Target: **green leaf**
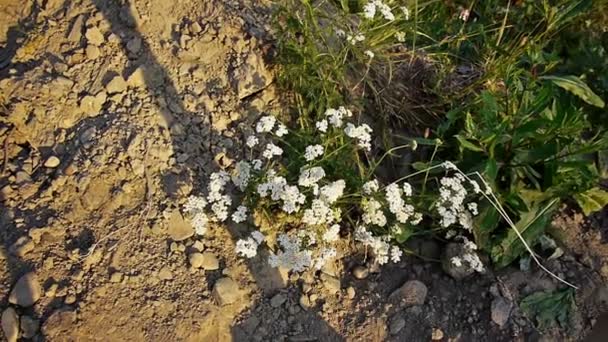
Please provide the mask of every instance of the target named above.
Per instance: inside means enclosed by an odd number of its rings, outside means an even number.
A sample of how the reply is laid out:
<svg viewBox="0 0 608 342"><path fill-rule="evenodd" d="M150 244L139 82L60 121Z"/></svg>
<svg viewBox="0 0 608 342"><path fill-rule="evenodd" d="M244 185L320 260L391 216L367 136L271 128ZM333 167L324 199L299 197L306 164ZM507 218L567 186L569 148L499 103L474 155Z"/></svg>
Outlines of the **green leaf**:
<svg viewBox="0 0 608 342"><path fill-rule="evenodd" d="M415 232L414 232L413 228L407 225L399 225L400 229L398 233L394 236L396 240L398 243L402 243L406 242L409 238L413 236Z"/></svg>
<svg viewBox="0 0 608 342"><path fill-rule="evenodd" d="M551 81L558 86L566 90L579 97L589 104L600 108L604 108L605 104L603 100L590 89L587 84L583 82L580 78L573 76L543 76L539 78Z"/></svg>
<svg viewBox="0 0 608 342"><path fill-rule="evenodd" d="M465 138L459 135L455 135L456 138L459 142L461 146L467 149L477 152L482 152L484 151L481 147L476 145L469 141Z"/></svg>
<svg viewBox="0 0 608 342"><path fill-rule="evenodd" d="M520 220L514 225L529 246L543 233L551 218L553 212L557 206L558 200L554 200L547 206L540 207L536 206L529 211L522 215ZM497 267L504 267L508 265L521 255L526 249L524 245L517 234L512 227L505 237L497 244L492 248L491 257Z"/></svg>
<svg viewBox="0 0 608 342"><path fill-rule="evenodd" d="M485 166L484 173L486 179L491 181L492 183L496 180L498 173L498 166L496 160L492 159L488 159Z"/></svg>
<svg viewBox="0 0 608 342"><path fill-rule="evenodd" d="M520 307L526 316L537 321L538 328L543 330L559 323L562 328L566 328L569 321L569 317L574 305L574 290L569 288L552 292L547 292L539 291L528 296L521 301Z"/></svg>
<svg viewBox="0 0 608 342"><path fill-rule="evenodd" d="M593 212L598 211L608 204L608 192L596 187L584 192L573 196L581 208L586 216Z"/></svg>
<svg viewBox="0 0 608 342"><path fill-rule="evenodd" d="M489 251L491 246L490 241L490 236L493 231L497 228L500 220L500 216L497 210L492 206L488 204L481 210L479 215L474 219L473 228L473 232L477 245L483 250Z"/></svg>

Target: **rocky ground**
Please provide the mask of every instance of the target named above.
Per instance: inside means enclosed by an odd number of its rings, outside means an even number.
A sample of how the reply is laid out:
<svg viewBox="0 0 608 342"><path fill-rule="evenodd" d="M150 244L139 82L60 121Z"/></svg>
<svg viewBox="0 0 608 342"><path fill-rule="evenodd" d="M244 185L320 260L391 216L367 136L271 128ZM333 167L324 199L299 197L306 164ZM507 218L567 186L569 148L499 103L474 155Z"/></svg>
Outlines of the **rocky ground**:
<svg viewBox="0 0 608 342"><path fill-rule="evenodd" d="M242 151L242 141L260 113L280 109L280 97L273 83L270 3L258 1L71 0L23 1L0 0L0 208L0 268L1 323L7 340L27 339L57 341L121 340L172 341L276 340L281 341L429 341L582 339L608 300L604 279L608 276L607 249L600 227L607 227L605 217L597 216L588 224L580 215L564 212L554 224L565 236L567 254L547 266L581 287L571 328L539 332L517 307L522 297L535 291L555 289L557 284L539 270L524 272L514 268L458 280L444 272L439 261L442 244L432 241L412 241L411 248L421 257L410 257L395 265L378 269L352 246L343 246L354 254L317 274L290 275L268 267L263 255L246 262L235 255L233 241L245 235L245 227L215 227L206 237L198 238L178 210L189 194L201 190L203 175L228 166Z"/></svg>

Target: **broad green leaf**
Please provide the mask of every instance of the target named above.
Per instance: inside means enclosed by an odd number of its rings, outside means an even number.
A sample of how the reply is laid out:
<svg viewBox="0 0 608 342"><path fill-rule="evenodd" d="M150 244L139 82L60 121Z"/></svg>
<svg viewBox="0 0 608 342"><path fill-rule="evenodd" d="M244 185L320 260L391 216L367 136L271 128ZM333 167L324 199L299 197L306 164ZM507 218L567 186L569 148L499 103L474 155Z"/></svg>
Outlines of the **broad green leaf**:
<svg viewBox="0 0 608 342"><path fill-rule="evenodd" d="M405 225L400 225L399 227L400 229L398 233L394 236L396 240L398 243L402 243L406 242L409 238L413 236L415 232L414 231L411 226Z"/></svg>
<svg viewBox="0 0 608 342"><path fill-rule="evenodd" d="M586 216L596 211L598 211L608 204L608 192L596 187L585 192L578 194L574 195L574 197Z"/></svg>
<svg viewBox="0 0 608 342"><path fill-rule="evenodd" d="M459 135L455 135L461 146L467 149L477 152L483 152L484 150L480 147L469 141L465 138Z"/></svg>
<svg viewBox="0 0 608 342"><path fill-rule="evenodd" d="M539 78L551 81L558 86L566 90L579 97L589 104L600 108L604 108L605 104L603 100L591 90L586 83L585 83L577 77L573 76L543 76Z"/></svg>
<svg viewBox="0 0 608 342"><path fill-rule="evenodd" d="M521 301L520 306L521 310L531 319L535 319L539 329L543 330L559 323L562 328L566 327L569 321L569 316L573 308L574 300L574 289L568 288L563 290L559 290L554 292L536 292L528 296Z"/></svg>
<svg viewBox="0 0 608 342"><path fill-rule="evenodd" d="M517 149L515 155L514 159L515 163L520 164L532 164L542 162L546 159L556 156L558 152L557 145L553 142L547 142L547 143L536 146L530 149Z"/></svg>
<svg viewBox="0 0 608 342"><path fill-rule="evenodd" d="M500 220L500 216L497 210L492 206L488 204L482 209L477 217L475 217L473 225L473 233L477 244L482 250L489 251L491 250L490 237L491 233L497 228Z"/></svg>
<svg viewBox="0 0 608 342"><path fill-rule="evenodd" d="M557 200L554 200L549 206L535 207L522 215L520 220L514 225L529 246L533 245L536 240L544 231L551 218L553 212L557 206ZM492 248L491 257L497 267L504 267L508 265L521 255L526 249L524 245L521 241L517 233L511 227L505 237Z"/></svg>

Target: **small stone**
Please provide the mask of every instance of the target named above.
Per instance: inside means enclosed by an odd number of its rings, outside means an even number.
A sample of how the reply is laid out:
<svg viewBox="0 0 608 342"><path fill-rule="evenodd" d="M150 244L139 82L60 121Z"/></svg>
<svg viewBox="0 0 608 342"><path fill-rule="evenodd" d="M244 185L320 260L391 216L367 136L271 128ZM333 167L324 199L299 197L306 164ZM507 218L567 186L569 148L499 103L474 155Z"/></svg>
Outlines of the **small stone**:
<svg viewBox="0 0 608 342"><path fill-rule="evenodd" d="M201 254L201 263L199 267L201 267L206 271L214 271L220 268L220 263L215 254L207 252ZM201 253L196 253L199 254Z"/></svg>
<svg viewBox="0 0 608 342"><path fill-rule="evenodd" d="M15 310L11 306L3 311L1 318L1 323L2 329L6 338L8 342L16 342L18 338L19 332L19 318Z"/></svg>
<svg viewBox="0 0 608 342"><path fill-rule="evenodd" d="M75 295L74 294L70 294L65 297L64 302L67 305L71 305L75 303L77 299Z"/></svg>
<svg viewBox="0 0 608 342"><path fill-rule="evenodd" d="M192 248L198 251L198 252L202 252L205 248L204 243L198 240L197 241L196 240L192 246Z"/></svg>
<svg viewBox="0 0 608 342"><path fill-rule="evenodd" d="M501 297L497 297L492 301L491 306L491 317L492 321L498 325L499 327L503 327L508 321L511 313L512 307L512 303Z"/></svg>
<svg viewBox="0 0 608 342"><path fill-rule="evenodd" d="M102 108L107 99L107 94L104 92L100 92L94 96L88 95L84 96L80 101L80 108L82 112L90 116L95 116L99 115Z"/></svg>
<svg viewBox="0 0 608 342"><path fill-rule="evenodd" d="M168 233L172 240L177 241L181 241L186 239L194 235L194 231L192 227L189 222L186 222L179 211L180 210L175 210L170 214L168 221Z"/></svg>
<svg viewBox="0 0 608 342"><path fill-rule="evenodd" d="M205 270L210 271L219 269L219 261L217 257L212 253L206 252L204 253L194 253L190 254L189 259L191 265L195 268L202 268Z"/></svg>
<svg viewBox="0 0 608 342"><path fill-rule="evenodd" d="M71 28L67 38L69 41L79 43L82 36L82 30L84 22L84 15L79 15L74 22L74 23Z"/></svg>
<svg viewBox="0 0 608 342"><path fill-rule="evenodd" d="M18 257L22 257L33 250L34 250L35 246L34 242L27 236L21 236L9 249L10 253Z"/></svg>
<svg viewBox="0 0 608 342"><path fill-rule="evenodd" d="M90 44L92 44L98 46L102 44L105 40L104 36L99 29L100 28L94 27L92 27L86 30L85 36Z"/></svg>
<svg viewBox="0 0 608 342"><path fill-rule="evenodd" d="M127 84L121 75L117 75L112 78L112 80L107 84L106 85L106 89L109 94L122 93L127 88Z"/></svg>
<svg viewBox="0 0 608 342"><path fill-rule="evenodd" d="M238 286L236 282L230 278L225 277L218 280L215 284L212 293L213 296L219 305L225 305L234 303L241 298L241 291Z"/></svg>
<svg viewBox="0 0 608 342"><path fill-rule="evenodd" d="M134 38L128 41L126 46L128 51L129 51L134 54L136 54L140 51L142 44L142 42L140 38L138 37L134 37Z"/></svg>
<svg viewBox="0 0 608 342"><path fill-rule="evenodd" d="M351 286L347 288L347 295L349 299L354 299L356 294L356 293L355 289Z"/></svg>
<svg viewBox="0 0 608 342"><path fill-rule="evenodd" d="M45 292L45 296L51 298L55 297L56 294L59 287L60 286L56 283L52 284L51 284Z"/></svg>
<svg viewBox="0 0 608 342"><path fill-rule="evenodd" d="M139 88L144 88L146 85L146 80L144 68L140 66L131 73L128 78L127 81L128 86Z"/></svg>
<svg viewBox="0 0 608 342"><path fill-rule="evenodd" d="M367 267L361 266L356 266L353 270L353 276L357 279L366 279L369 275L369 270Z"/></svg>
<svg viewBox="0 0 608 342"><path fill-rule="evenodd" d="M86 55L89 60L93 60L97 59L100 55L100 49L96 46L92 44L88 44L85 50Z"/></svg>
<svg viewBox="0 0 608 342"><path fill-rule="evenodd" d="M20 321L21 325L22 335L25 338L33 338L37 333L39 329L39 321L35 319L28 316L22 316Z"/></svg>
<svg viewBox="0 0 608 342"><path fill-rule="evenodd" d="M474 270L465 263L457 267L452 261L452 257L460 257L466 253L463 243L449 243L445 248L441 258L442 267L444 271L453 278L457 280L461 280L473 274Z"/></svg>
<svg viewBox="0 0 608 342"><path fill-rule="evenodd" d="M341 288L340 280L338 278L325 274L321 274L321 279L326 290L327 289L331 294L335 294L339 292Z"/></svg>
<svg viewBox="0 0 608 342"><path fill-rule="evenodd" d="M398 289L394 291L391 295L392 298L399 298L406 307L409 306L423 305L427 296L428 290L425 284L420 281L416 280L411 280L406 282Z"/></svg>
<svg viewBox="0 0 608 342"><path fill-rule="evenodd" d="M159 279L164 280L172 280L173 278L172 272L171 271L167 266L163 266L159 272L158 275Z"/></svg>
<svg viewBox="0 0 608 342"><path fill-rule="evenodd" d="M44 166L48 168L55 168L60 165L60 159L56 156L51 156L45 161Z"/></svg>
<svg viewBox="0 0 608 342"><path fill-rule="evenodd" d="M312 306L309 298L306 294L302 294L299 299L299 303L302 308L306 310L310 308Z"/></svg>
<svg viewBox="0 0 608 342"><path fill-rule="evenodd" d="M271 301L271 305L273 308L277 308L281 306L287 299L284 295L279 293L279 294L276 295L272 297Z"/></svg>
<svg viewBox="0 0 608 342"><path fill-rule="evenodd" d="M405 327L406 323L405 319L401 317L394 317L391 321L389 325L389 331L392 335L396 335L397 334Z"/></svg>
<svg viewBox="0 0 608 342"><path fill-rule="evenodd" d="M444 335L443 331L441 329L437 328L433 328L432 331L432 340L436 341L441 340L443 339Z"/></svg>
<svg viewBox="0 0 608 342"><path fill-rule="evenodd" d="M121 282L123 278L123 274L120 272L115 272L111 275L110 280L113 283L117 283Z"/></svg>
<svg viewBox="0 0 608 342"><path fill-rule="evenodd" d="M41 296L42 290L35 273L31 272L24 275L18 280L10 294L9 299L10 303L24 307L28 307L33 305Z"/></svg>

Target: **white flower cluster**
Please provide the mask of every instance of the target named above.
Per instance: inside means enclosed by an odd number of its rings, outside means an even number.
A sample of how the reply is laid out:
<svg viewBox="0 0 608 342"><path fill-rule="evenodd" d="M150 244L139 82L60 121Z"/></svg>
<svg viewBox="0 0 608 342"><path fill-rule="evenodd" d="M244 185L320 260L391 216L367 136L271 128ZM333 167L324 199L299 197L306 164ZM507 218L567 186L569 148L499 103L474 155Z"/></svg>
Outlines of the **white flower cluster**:
<svg viewBox="0 0 608 342"><path fill-rule="evenodd" d="M353 116L352 112L344 107L345 106L341 106L337 109L330 108L325 111L325 117L326 115L328 121L333 127L338 128L342 127L344 118L348 118Z"/></svg>
<svg viewBox="0 0 608 342"><path fill-rule="evenodd" d="M359 42L361 42L365 40L365 36L363 34L359 33L354 35L347 34L346 37L347 42L351 44L351 45L355 45Z"/></svg>
<svg viewBox="0 0 608 342"><path fill-rule="evenodd" d="M321 145L316 144L318 145L313 145L307 146L305 152L304 156L307 161L311 161L323 155L324 151L324 147Z"/></svg>
<svg viewBox="0 0 608 342"><path fill-rule="evenodd" d="M385 20L391 21L395 20L395 16L392 12L391 8L380 0L373 0L364 5L363 12L363 16L368 19L373 19L378 11L381 13Z"/></svg>
<svg viewBox="0 0 608 342"><path fill-rule="evenodd" d="M233 184L241 190L239 191L244 191L248 185L251 175L251 165L246 161L242 160L236 164L231 176Z"/></svg>
<svg viewBox="0 0 608 342"><path fill-rule="evenodd" d="M409 219L415 215L415 210L413 206L405 203L405 201L402 197L404 192L396 183L392 183L385 188L387 204L389 204L389 208L390 212L394 214L398 222L403 223L407 223ZM405 190L406 196L411 196L411 187L408 183L404 183L403 187Z"/></svg>
<svg viewBox="0 0 608 342"><path fill-rule="evenodd" d="M228 210L232 202L230 196L222 193L224 191L225 185L229 182L230 178L229 174L224 171L219 171L211 174L208 186L208 193L207 200L211 205L211 209L216 219L220 221L225 221L228 216Z"/></svg>
<svg viewBox="0 0 608 342"><path fill-rule="evenodd" d="M305 201L305 195L301 194L297 186L292 186L288 185L286 179L280 176L276 176L274 171L270 170L267 174L267 181L262 183L258 184L257 189L258 194L263 198L268 196L270 193L270 198L274 201L283 201L282 210L290 214L299 211L300 207Z"/></svg>
<svg viewBox="0 0 608 342"><path fill-rule="evenodd" d="M247 218L247 214L248 208L245 206L242 205L238 206L236 211L232 213L232 219L235 223L239 223L244 222Z"/></svg>
<svg viewBox="0 0 608 342"><path fill-rule="evenodd" d="M363 124L356 126L351 123L347 123L347 124L344 130L345 134L349 137L358 140L358 146L368 151L372 150L371 149L371 133L374 131L367 124Z"/></svg>
<svg viewBox="0 0 608 342"><path fill-rule="evenodd" d="M465 200L468 194L467 190L464 184L466 178L461 174L457 172L454 176L448 177L444 177L440 180L439 197L439 201L437 205L437 211L441 218L440 223L443 227L448 227L457 223L470 232L472 229L472 215L477 215L477 209L476 204L469 205L469 211L465 206Z"/></svg>
<svg viewBox="0 0 608 342"><path fill-rule="evenodd" d="M203 197L191 195L184 206L184 211L191 215L191 222L195 230L196 234L200 235L204 235L207 231L208 217L204 212L207 202Z"/></svg>
<svg viewBox="0 0 608 342"><path fill-rule="evenodd" d="M316 187L318 182L327 175L322 167L313 167L306 169L302 170L299 176L298 185L305 187Z"/></svg>
<svg viewBox="0 0 608 342"><path fill-rule="evenodd" d="M382 206L380 202L372 198L363 201L362 206L363 212L362 219L365 224L369 224L376 225L383 228L387 223L387 219L382 210Z"/></svg>
<svg viewBox="0 0 608 342"><path fill-rule="evenodd" d="M271 267L282 267L297 272L301 272L312 266L312 251L301 248L302 242L299 237L292 237L286 234L282 234L278 236L277 240L281 248L277 254L271 254L268 261Z"/></svg>
<svg viewBox="0 0 608 342"><path fill-rule="evenodd" d="M243 239L239 239L236 244L235 250L238 255L248 258L252 258L256 256L259 245L263 243L265 239L265 237L262 233L258 231L253 231L249 238Z"/></svg>
<svg viewBox="0 0 608 342"><path fill-rule="evenodd" d="M280 147L277 146L272 143L267 143L266 148L263 153L263 157L267 159L271 159L275 156L279 156L282 155L283 151Z"/></svg>
<svg viewBox="0 0 608 342"><path fill-rule="evenodd" d="M473 242L469 240L465 237L462 237L464 244L464 251L462 255L452 257L451 261L454 266L459 267L465 265L469 267L475 271L480 273L484 271L484 265L475 251L478 249L477 245Z"/></svg>
<svg viewBox="0 0 608 342"><path fill-rule="evenodd" d="M379 190L379 184L377 180L373 180L366 182L362 187L362 189L363 193L369 195Z"/></svg>
<svg viewBox="0 0 608 342"><path fill-rule="evenodd" d="M389 261L389 257L395 263L401 261L402 251L396 246L391 246L388 242L388 237L386 236L378 237L374 236L363 226L357 226L354 233L354 240L362 242L365 246L370 248L375 256L377 262L381 265L385 264Z"/></svg>
<svg viewBox="0 0 608 342"><path fill-rule="evenodd" d="M260 133L264 133L271 132L274 127L276 122L276 118L273 116L268 115L260 118L256 126L256 132Z"/></svg>

